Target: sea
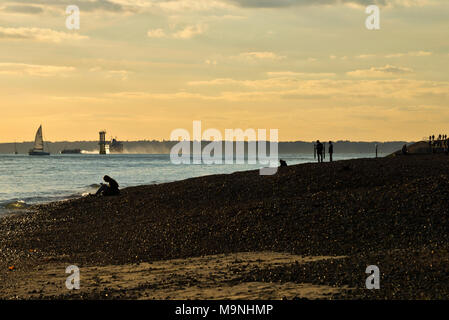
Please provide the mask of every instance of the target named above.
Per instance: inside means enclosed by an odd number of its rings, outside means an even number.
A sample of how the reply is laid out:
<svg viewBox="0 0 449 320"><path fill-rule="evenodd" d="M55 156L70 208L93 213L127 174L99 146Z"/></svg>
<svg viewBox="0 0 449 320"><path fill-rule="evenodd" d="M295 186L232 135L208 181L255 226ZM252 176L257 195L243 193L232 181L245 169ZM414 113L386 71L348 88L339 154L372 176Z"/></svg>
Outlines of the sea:
<svg viewBox="0 0 449 320"><path fill-rule="evenodd" d="M219 165L193 164L176 165L171 163L169 154L110 154L106 155L90 154L61 154L46 156L37 156L0 154L0 216L25 212L30 205L70 199L84 196L97 191L104 175L108 175L116 179L121 188L132 186L163 183L181 180L189 178L215 174L224 174L261 168L265 166L258 164L223 164ZM286 160L289 165L312 162L316 161L312 154L284 154L279 157ZM362 158L371 158L375 155L362 153L348 154L334 154L334 160Z"/></svg>

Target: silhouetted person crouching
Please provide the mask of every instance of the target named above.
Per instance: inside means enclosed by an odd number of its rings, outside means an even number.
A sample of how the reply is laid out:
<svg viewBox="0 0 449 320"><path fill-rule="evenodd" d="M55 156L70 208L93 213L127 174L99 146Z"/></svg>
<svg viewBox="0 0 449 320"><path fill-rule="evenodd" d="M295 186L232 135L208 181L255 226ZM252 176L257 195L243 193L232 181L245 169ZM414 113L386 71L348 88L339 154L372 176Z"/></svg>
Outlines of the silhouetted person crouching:
<svg viewBox="0 0 449 320"><path fill-rule="evenodd" d="M287 167L287 162L284 160L280 159L280 167Z"/></svg>
<svg viewBox="0 0 449 320"><path fill-rule="evenodd" d="M101 186L95 195L110 196L120 195L119 187L118 183L113 179L109 176L105 175L103 179L104 181L108 183L109 184L105 184L101 183Z"/></svg>

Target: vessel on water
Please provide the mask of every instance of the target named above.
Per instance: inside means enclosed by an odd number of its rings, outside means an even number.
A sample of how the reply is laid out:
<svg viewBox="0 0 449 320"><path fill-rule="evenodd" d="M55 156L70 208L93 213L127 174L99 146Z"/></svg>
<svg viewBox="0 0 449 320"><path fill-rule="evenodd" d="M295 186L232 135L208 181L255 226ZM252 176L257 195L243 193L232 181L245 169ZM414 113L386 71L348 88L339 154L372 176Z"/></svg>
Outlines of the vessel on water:
<svg viewBox="0 0 449 320"><path fill-rule="evenodd" d="M81 152L81 149L65 149L60 152L62 154L81 154L82 150Z"/></svg>
<svg viewBox="0 0 449 320"><path fill-rule="evenodd" d="M29 155L34 156L47 156L51 154L49 153L44 151L44 144L42 130L42 124L37 131L36 133L34 147L33 149L29 150Z"/></svg>
<svg viewBox="0 0 449 320"><path fill-rule="evenodd" d="M115 138L113 138L110 143L109 146L109 152L112 153L123 153L124 147L123 148L123 143L119 141Z"/></svg>

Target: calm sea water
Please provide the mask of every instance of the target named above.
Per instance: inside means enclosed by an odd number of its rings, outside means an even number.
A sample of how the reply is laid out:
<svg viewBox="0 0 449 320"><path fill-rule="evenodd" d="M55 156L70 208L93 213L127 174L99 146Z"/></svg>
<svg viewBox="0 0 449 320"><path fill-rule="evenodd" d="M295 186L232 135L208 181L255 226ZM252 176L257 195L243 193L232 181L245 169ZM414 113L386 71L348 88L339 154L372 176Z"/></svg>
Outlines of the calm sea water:
<svg viewBox="0 0 449 320"><path fill-rule="evenodd" d="M45 157L33 157L26 155L0 155L0 215L21 211L28 205L79 197L85 194L95 192L106 173L118 181L121 188L131 186L147 184L155 184L214 174L225 173L255 169L262 167L261 165L238 164L228 165L177 165L171 164L169 154L159 155L149 154L141 155L133 154L107 155L82 154L78 155L53 155ZM310 162L314 162L313 155L300 154L280 155L289 165ZM343 154L334 156L335 160L344 159L373 157L373 154Z"/></svg>

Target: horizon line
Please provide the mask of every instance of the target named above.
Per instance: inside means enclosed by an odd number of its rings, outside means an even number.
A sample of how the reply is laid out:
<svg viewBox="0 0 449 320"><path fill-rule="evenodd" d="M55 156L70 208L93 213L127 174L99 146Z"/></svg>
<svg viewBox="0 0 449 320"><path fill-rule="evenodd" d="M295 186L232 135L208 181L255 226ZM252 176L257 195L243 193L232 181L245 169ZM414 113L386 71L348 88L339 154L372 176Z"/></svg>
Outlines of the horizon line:
<svg viewBox="0 0 449 320"><path fill-rule="evenodd" d="M344 142L359 143L393 143L400 142L413 143L426 140L419 140L415 141L411 140L410 141L402 140L394 140L384 141L374 140L370 141L352 140L319 140L326 143L330 141L334 143ZM148 140L117 140L122 143L145 142L157 142L161 143L172 142L186 142L184 141L193 142L215 142L211 140L200 140L202 141L194 140L184 140L180 141L176 140ZM64 140L59 141L45 141L45 143L98 143L98 140L76 140L72 141ZM275 141L272 143L315 143L316 140L311 141L297 140L286 140L284 141ZM31 139L30 141L12 142L0 142L0 144L12 144L35 143ZM247 140L220 140L216 142L248 142ZM262 141L254 140L250 140L249 142L271 142L268 140L260 140Z"/></svg>

